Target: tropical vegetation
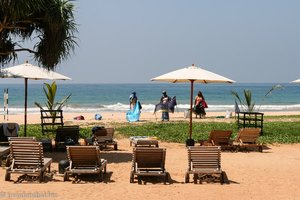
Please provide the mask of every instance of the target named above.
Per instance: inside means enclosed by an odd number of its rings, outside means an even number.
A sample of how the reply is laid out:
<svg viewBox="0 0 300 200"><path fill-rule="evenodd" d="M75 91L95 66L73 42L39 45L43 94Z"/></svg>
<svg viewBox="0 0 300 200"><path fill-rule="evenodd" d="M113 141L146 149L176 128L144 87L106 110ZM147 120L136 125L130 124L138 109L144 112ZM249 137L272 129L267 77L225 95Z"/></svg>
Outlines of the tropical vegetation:
<svg viewBox="0 0 300 200"><path fill-rule="evenodd" d="M64 97L61 101L57 102L56 99L57 86L55 81L50 84L46 83L44 83L44 85L43 90L45 95L47 99L47 101L45 104L47 110L61 110L67 101L71 96L71 94L68 95ZM40 103L36 102L35 101L35 105L41 109L42 110L44 110L43 106Z"/></svg>
<svg viewBox="0 0 300 200"><path fill-rule="evenodd" d="M28 52L40 66L50 69L54 69L56 65L70 56L77 44L75 35L77 32L77 26L74 17L74 5L71 0L18 0L14 1L10 0L0 0L0 64L3 65L16 60L19 52ZM34 42L33 46L28 45Z"/></svg>
<svg viewBox="0 0 300 200"><path fill-rule="evenodd" d="M231 93L236 99L240 103L241 109L245 112L254 112L258 110L257 105L256 107L256 103L252 98L252 91L250 90L244 89L243 92L244 97L240 96L236 91L231 91ZM273 91L278 89L282 89L283 87L280 85L274 85L270 90L266 92L267 93L263 96L262 101L263 102L267 96L269 96L272 92Z"/></svg>

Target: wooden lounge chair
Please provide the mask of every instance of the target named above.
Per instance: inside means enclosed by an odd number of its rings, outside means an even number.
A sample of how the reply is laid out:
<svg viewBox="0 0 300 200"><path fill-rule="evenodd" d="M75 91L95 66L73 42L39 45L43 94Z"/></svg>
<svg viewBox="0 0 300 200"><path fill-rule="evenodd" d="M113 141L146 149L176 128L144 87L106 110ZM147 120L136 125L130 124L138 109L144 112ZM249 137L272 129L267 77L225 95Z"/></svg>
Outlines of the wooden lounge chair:
<svg viewBox="0 0 300 200"><path fill-rule="evenodd" d="M55 146L54 144L56 150L65 150L67 145L77 145L79 144L78 139L79 141L79 126L59 126L58 128L57 126L56 133L54 142Z"/></svg>
<svg viewBox="0 0 300 200"><path fill-rule="evenodd" d="M237 151L238 151L242 149L248 149L248 147L257 147L259 152L262 152L263 150L262 145L257 142L259 141L257 141L260 135L261 129L259 128L242 128L238 133L238 134L234 142L234 143L237 147Z"/></svg>
<svg viewBox="0 0 300 200"><path fill-rule="evenodd" d="M134 183L134 179L136 175L138 179L138 183L141 184L141 176L162 176L164 179L164 184L169 181L169 175L165 168L166 149L162 148L140 147L136 147L138 148L133 148L132 169L130 175L130 183Z"/></svg>
<svg viewBox="0 0 300 200"><path fill-rule="evenodd" d="M11 137L18 137L19 125L20 124L14 123L0 123L0 145L3 145L8 146L9 144L8 138Z"/></svg>
<svg viewBox="0 0 300 200"><path fill-rule="evenodd" d="M208 180L216 181L214 180L219 179L220 183L223 184L224 180L224 173L221 168L221 147L219 146L189 146L188 149L188 168L185 177L185 182L188 183L189 181L189 175L192 174L194 175L194 183L196 184L199 178L199 180L201 184L203 180L209 181Z"/></svg>
<svg viewBox="0 0 300 200"><path fill-rule="evenodd" d="M75 179L76 181L78 175L85 174L97 174L98 176L98 180L101 181L103 180L103 173L106 173L106 168L107 162L105 159L101 159L100 156L100 150L98 146L67 146L67 153L69 162L69 166L65 169L64 177L64 181L68 181L70 175L75 175Z"/></svg>
<svg viewBox="0 0 300 200"><path fill-rule="evenodd" d="M8 142L17 141L23 141L27 142L28 141L36 141L36 138L34 137L8 137ZM6 167L9 167L11 165L12 161L12 156L10 155L8 155L6 159Z"/></svg>
<svg viewBox="0 0 300 200"><path fill-rule="evenodd" d="M199 140L200 145L203 146L221 146L222 151L223 150L228 149L232 150L233 146L232 145L232 141L230 140L232 133L232 131L230 130L212 130L209 136L208 140Z"/></svg>
<svg viewBox="0 0 300 200"><path fill-rule="evenodd" d="M48 168L48 172L50 172L51 162L52 164L52 158L44 158L43 153L43 147L41 142L29 141L13 141L11 142L10 143L10 155L12 159L11 166L7 167L6 171L5 180L9 181L12 173L28 175L34 175L38 177L41 183L44 179L44 175L46 171L47 167Z"/></svg>
<svg viewBox="0 0 300 200"><path fill-rule="evenodd" d="M112 145L114 148L114 150L117 150L118 148L117 142L113 140L114 134L114 128L100 128L93 131L93 137L94 145L96 145L100 147L101 149L106 148L107 148L108 145Z"/></svg>

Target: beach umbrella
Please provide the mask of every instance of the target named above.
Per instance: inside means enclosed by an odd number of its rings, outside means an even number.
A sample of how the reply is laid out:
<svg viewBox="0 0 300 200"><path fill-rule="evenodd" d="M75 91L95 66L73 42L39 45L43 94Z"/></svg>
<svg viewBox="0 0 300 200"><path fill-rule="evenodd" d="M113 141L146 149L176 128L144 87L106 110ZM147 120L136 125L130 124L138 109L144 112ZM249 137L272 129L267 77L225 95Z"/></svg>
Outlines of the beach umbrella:
<svg viewBox="0 0 300 200"><path fill-rule="evenodd" d="M27 91L28 79L37 80L68 80L72 79L68 77L60 74L53 71L49 70L36 66L32 65L27 62L26 63L19 65L2 69L0 73L0 78L24 78L25 82L25 89L24 116L24 136L26 136L27 116Z"/></svg>
<svg viewBox="0 0 300 200"><path fill-rule="evenodd" d="M203 69L195 66L193 63L192 66L182 68L162 75L151 79L151 81L169 82L174 83L180 83L189 82L191 83L190 92L190 109L189 134L189 138L187 141L187 146L194 145L194 141L192 138L192 115L193 97L193 93L194 83L205 83L203 84L212 83L231 83L236 82L232 80L212 72Z"/></svg>

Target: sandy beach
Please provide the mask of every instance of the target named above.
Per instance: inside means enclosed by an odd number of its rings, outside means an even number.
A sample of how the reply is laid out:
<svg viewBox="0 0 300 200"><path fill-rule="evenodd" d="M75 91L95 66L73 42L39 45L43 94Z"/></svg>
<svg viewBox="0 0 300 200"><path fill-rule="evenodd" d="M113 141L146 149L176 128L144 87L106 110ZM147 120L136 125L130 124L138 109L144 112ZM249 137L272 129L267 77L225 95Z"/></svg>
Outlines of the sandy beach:
<svg viewBox="0 0 300 200"><path fill-rule="evenodd" d="M72 199L76 200L85 199L179 199L266 199L300 199L300 190L299 186L300 178L300 144L286 145L271 145L266 147L262 153L253 151L247 153L243 152L234 153L230 152L222 152L222 168L226 173L229 180L229 184L220 185L219 183L206 183L202 184L184 183L184 177L187 166L187 152L184 144L159 142L159 146L167 149L166 167L171 176L171 182L166 185L159 181L152 181L148 182L144 185L133 184L129 183L129 177L131 166L132 147L130 147L128 138L121 138L116 138L119 147L118 151L102 151L102 157L108 160L107 173L104 177L104 182L100 183L92 180L83 180L79 183L63 182L63 178L57 174L58 168L58 162L66 158L66 152L61 152L45 153L45 157L53 157L52 172L46 176L46 182L40 184L36 182L26 181L21 183L7 182L4 181L5 168L0 168L0 199ZM101 113L103 120L99 121L94 120L95 113L64 113L64 121L68 124L74 124L87 125L93 123L125 123L125 113ZM141 122L146 122L160 120L159 112L156 116L151 113L142 113ZM215 118L212 116L221 116L226 113L208 113L206 119L195 119L195 121L206 120L233 120ZM35 124L40 123L40 114L28 114L28 123ZM23 123L23 115L9 116L9 121ZM170 115L171 120L188 120L183 117L183 113L176 113ZM296 113L268 113L268 115L287 115L298 114ZM72 118L79 115L83 115L85 120L75 120ZM17 180L18 175L13 175L11 180Z"/></svg>

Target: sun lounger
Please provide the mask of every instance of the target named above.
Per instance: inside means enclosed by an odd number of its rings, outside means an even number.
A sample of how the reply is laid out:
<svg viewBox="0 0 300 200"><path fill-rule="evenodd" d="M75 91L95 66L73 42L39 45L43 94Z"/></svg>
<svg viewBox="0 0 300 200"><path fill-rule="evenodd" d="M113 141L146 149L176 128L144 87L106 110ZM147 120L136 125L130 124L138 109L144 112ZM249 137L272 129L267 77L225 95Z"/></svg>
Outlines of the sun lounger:
<svg viewBox="0 0 300 200"><path fill-rule="evenodd" d="M116 141L115 142L113 138L114 136L114 128L97 128L93 130L93 137L94 145L96 145L100 147L101 149L106 148L107 148L108 145L112 145L114 148L114 150L116 150L118 149L118 145Z"/></svg>
<svg viewBox="0 0 300 200"><path fill-rule="evenodd" d="M136 147L138 148L133 148L132 169L130 175L130 183L134 183L134 179L136 175L137 176L139 185L141 182L141 177L144 176L161 176L164 178L164 182L165 184L168 180L169 182L169 175L165 168L166 149L162 148L140 147Z"/></svg>
<svg viewBox="0 0 300 200"><path fill-rule="evenodd" d="M214 181L218 179L222 185L224 181L224 173L221 168L221 147L217 146L189 146L188 149L188 168L185 177L185 182L188 183L189 181L189 175L192 174L194 175L194 183L198 183L197 182L199 178L200 183L202 183L202 181L207 181L209 180Z"/></svg>
<svg viewBox="0 0 300 200"><path fill-rule="evenodd" d="M208 140L199 140L200 145L203 146L221 146L222 151L223 150L228 149L232 150L233 149L232 142L230 139L232 134L232 131L230 130L212 130L210 134Z"/></svg>
<svg viewBox="0 0 300 200"><path fill-rule="evenodd" d="M14 123L1 123L0 126L0 144L3 145L7 145L7 146L9 145L8 138L11 137L18 137L19 125L20 124Z"/></svg>
<svg viewBox="0 0 300 200"><path fill-rule="evenodd" d="M130 146L139 147L159 147L158 141L156 137L144 136L132 136L128 139L130 139Z"/></svg>
<svg viewBox="0 0 300 200"><path fill-rule="evenodd" d="M34 137L8 137L8 142L17 141L23 141L25 142L30 141L36 141L36 138ZM9 167L11 165L12 161L12 156L10 155L8 155L6 161L6 167Z"/></svg>
<svg viewBox="0 0 300 200"><path fill-rule="evenodd" d="M66 145L77 145L79 144L78 139L79 141L79 126L59 126L56 130L55 140L54 141L55 145L55 149L60 150L64 150L66 149Z"/></svg>
<svg viewBox="0 0 300 200"><path fill-rule="evenodd" d="M11 165L6 169L5 180L9 181L12 173L18 174L29 175L33 175L38 177L40 182L44 181L44 176L47 168L48 168L48 172L50 172L51 162L52 164L52 158L44 158L43 153L43 147L41 142L29 141L14 141L10 142L10 155L12 159Z"/></svg>
<svg viewBox="0 0 300 200"><path fill-rule="evenodd" d="M250 147L258 148L258 151L261 152L263 151L262 145L257 142L259 141L257 141L260 135L261 129L259 128L242 128L238 133L238 134L233 144L237 146L237 151L244 149L246 149L246 150Z"/></svg>
<svg viewBox="0 0 300 200"><path fill-rule="evenodd" d="M71 175L75 175L75 179L77 179L77 176L83 174L97 174L98 176L98 180L101 181L103 180L103 173L106 173L106 168L107 162L105 159L101 159L100 156L100 150L98 146L67 146L67 153L69 162L69 166L66 169L64 175L64 181L65 181L69 180L69 176Z"/></svg>

